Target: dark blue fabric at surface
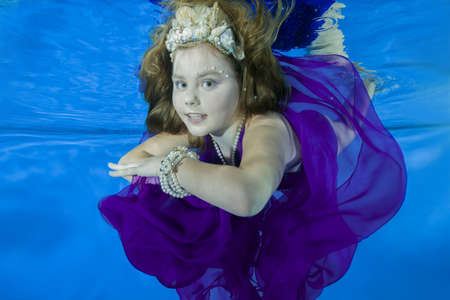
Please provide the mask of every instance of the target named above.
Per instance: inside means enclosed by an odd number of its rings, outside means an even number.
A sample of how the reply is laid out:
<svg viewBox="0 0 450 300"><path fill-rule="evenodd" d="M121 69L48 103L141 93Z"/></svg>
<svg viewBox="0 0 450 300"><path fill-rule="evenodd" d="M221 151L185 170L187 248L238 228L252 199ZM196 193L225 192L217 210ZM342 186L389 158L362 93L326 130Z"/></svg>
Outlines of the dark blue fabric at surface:
<svg viewBox="0 0 450 300"><path fill-rule="evenodd" d="M317 36L316 30L323 24L323 21L315 20L322 15L335 1L325 0L297 0L294 8L287 20L282 24L276 41L271 48L284 51L296 48L303 48L309 45Z"/></svg>

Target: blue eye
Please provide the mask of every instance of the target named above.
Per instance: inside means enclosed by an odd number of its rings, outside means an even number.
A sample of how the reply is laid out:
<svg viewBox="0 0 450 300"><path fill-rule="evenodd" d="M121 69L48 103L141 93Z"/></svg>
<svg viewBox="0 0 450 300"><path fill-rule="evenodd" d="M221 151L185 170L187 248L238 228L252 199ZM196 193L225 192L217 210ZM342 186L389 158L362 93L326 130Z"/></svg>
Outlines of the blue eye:
<svg viewBox="0 0 450 300"><path fill-rule="evenodd" d="M176 88L181 89L186 87L186 84L184 82L180 81L175 81L174 84Z"/></svg>
<svg viewBox="0 0 450 300"><path fill-rule="evenodd" d="M209 89L214 87L217 83L213 80L205 80L204 82L203 80L202 86Z"/></svg>

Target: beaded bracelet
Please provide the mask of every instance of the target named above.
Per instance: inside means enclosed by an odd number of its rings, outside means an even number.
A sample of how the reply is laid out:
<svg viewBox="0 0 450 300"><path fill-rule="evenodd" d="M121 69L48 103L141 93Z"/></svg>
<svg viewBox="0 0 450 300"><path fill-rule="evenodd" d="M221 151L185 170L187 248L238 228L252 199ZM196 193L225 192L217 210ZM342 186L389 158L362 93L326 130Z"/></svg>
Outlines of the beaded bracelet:
<svg viewBox="0 0 450 300"><path fill-rule="evenodd" d="M164 192L174 197L178 198L182 198L191 194L181 187L176 177L175 173L179 164L184 158L189 157L195 159L199 158L195 152L191 151L185 146L179 146L170 151L165 159L161 162L160 173L159 178L161 187Z"/></svg>

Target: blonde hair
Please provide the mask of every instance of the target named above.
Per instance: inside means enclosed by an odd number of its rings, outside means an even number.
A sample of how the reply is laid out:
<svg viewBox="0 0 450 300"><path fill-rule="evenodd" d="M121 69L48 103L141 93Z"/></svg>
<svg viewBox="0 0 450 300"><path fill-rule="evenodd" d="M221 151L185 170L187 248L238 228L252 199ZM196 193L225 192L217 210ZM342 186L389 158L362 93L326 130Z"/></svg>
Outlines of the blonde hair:
<svg viewBox="0 0 450 300"><path fill-rule="evenodd" d="M210 7L216 2L226 15L235 34L237 41L244 49L245 57L242 61L237 61L231 55L227 56L232 62L238 77L241 88L241 93L239 101L239 109L249 116L260 114L270 111L282 112L286 107L291 93L290 87L278 62L272 53L271 46L275 41L280 27L293 8L293 3L287 6L280 0L269 10L261 0L252 0L252 6L244 0L169 0L160 4L173 13L181 6L205 5ZM170 16L166 23L155 27L151 34L153 42L151 46L144 54L138 75L144 86L144 97L149 105L149 109L146 120L147 129L149 133L167 132L173 134L188 133L189 139L192 146L203 146L203 139L194 137L189 134L184 124L177 114L172 104L172 63L165 42L173 16ZM272 9L275 10L272 17Z"/></svg>

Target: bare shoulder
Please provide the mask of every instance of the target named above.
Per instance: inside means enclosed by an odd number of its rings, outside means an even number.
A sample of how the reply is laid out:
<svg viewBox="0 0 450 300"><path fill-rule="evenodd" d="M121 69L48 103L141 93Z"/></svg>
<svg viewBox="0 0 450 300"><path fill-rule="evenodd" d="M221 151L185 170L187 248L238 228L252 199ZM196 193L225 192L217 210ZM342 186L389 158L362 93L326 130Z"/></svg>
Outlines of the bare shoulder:
<svg viewBox="0 0 450 300"><path fill-rule="evenodd" d="M246 129L246 133L249 132L251 136L254 133L258 133L261 131L269 131L269 134L275 134L280 136L283 145L287 145L291 143L290 133L290 129L288 126L287 122L282 114L278 112L269 111L264 114L258 114L253 116L247 120ZM279 139L276 140L280 141Z"/></svg>
<svg viewBox="0 0 450 300"><path fill-rule="evenodd" d="M299 140L289 122L281 113L272 111L264 114L253 115L248 121L246 125L246 133L249 132L249 137L244 136L244 145L248 139L248 143L256 143L255 148L256 146L263 147L264 145L257 144L263 141L259 137L262 135L271 136L274 143L279 143L278 147L278 151L283 153L286 165L291 171L296 170L301 159L301 146ZM259 131L265 131L265 134ZM266 139L264 143L268 143Z"/></svg>
<svg viewBox="0 0 450 300"><path fill-rule="evenodd" d="M251 117L247 120L245 134L243 140L244 151L243 155L245 156L245 150L251 150L251 152L259 151L260 153L264 148L266 153L270 149L272 153L276 152L284 158L283 161L287 162L291 155L292 147L290 147L291 140L289 130L283 120L283 115L280 113L271 111L264 114L258 114Z"/></svg>
<svg viewBox="0 0 450 300"><path fill-rule="evenodd" d="M271 111L270 111L263 114L257 114L250 117L247 121L246 127L249 128L257 126L265 125L266 126L270 126L281 129L285 127L282 118L283 118L282 114L277 112Z"/></svg>

